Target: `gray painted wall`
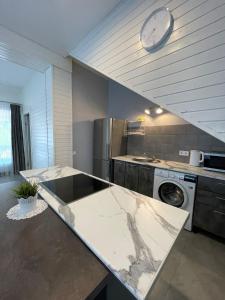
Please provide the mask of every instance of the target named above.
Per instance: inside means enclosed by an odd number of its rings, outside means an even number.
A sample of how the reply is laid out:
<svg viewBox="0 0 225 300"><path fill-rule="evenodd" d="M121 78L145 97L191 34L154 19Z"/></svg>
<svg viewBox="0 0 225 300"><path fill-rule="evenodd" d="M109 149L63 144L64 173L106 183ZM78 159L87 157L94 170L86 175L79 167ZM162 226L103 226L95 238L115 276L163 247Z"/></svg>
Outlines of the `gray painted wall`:
<svg viewBox="0 0 225 300"><path fill-rule="evenodd" d="M115 82L110 79L109 84L108 111L109 116L118 118L127 119L130 121L136 120L140 116L144 117L145 136L128 136L128 154L133 155L143 155L143 153L147 152L151 155L161 159L185 162L189 162L189 157L179 156L179 150L189 150L193 149L205 151L218 151L225 152L225 144L208 134L178 117L168 112L158 115L148 116L143 113L146 108L151 107L156 105L147 100L143 97Z"/></svg>
<svg viewBox="0 0 225 300"><path fill-rule="evenodd" d="M88 173L92 173L93 165L93 121L94 119L106 117L107 111L108 84L107 80L90 71L75 63L73 63L72 89L73 99L73 151L77 152L74 156L73 163L74 167L80 170Z"/></svg>
<svg viewBox="0 0 225 300"><path fill-rule="evenodd" d="M194 126L190 124L185 124L181 125L161 126L145 126L145 135L139 136L132 135L128 136L128 146L127 150L129 155L143 155L143 153L148 152L150 156L155 156L160 159L184 162L189 163L189 157L179 156L179 150L200 150L205 152L209 151L214 152L225 152L225 144L217 139L208 134Z"/></svg>
<svg viewBox="0 0 225 300"><path fill-rule="evenodd" d="M168 112L167 112L162 115L151 117L144 114L144 109L151 107L156 107L156 105L138 94L137 94L123 86L115 82L116 81L109 80L109 84L108 107L108 116L113 117L120 119L126 119L130 121L135 121L141 115L144 119L146 125L150 126L169 125L186 124L187 122L180 118Z"/></svg>
<svg viewBox="0 0 225 300"><path fill-rule="evenodd" d="M145 136L129 136L128 141L128 154L142 155L145 151L161 159L172 160L184 162L188 162L190 157L182 157L178 155L180 150L185 150L198 149L204 151L221 151L225 152L225 144L180 118L168 112L158 116L156 115L151 117L144 114L144 109L155 105L136 93L111 80L108 80L89 70L75 63L73 65L73 150L77 152L74 156L74 167L86 172L92 173L93 163L93 120L99 118L107 117L112 117L120 119L135 120L140 116L144 117Z"/></svg>

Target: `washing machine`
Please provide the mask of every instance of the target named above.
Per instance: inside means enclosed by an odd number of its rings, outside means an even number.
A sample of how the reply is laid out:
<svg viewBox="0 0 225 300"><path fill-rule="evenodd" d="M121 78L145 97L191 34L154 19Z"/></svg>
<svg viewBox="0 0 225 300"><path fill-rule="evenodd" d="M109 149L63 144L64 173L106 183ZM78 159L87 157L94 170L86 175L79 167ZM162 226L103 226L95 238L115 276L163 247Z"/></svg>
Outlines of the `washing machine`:
<svg viewBox="0 0 225 300"><path fill-rule="evenodd" d="M194 204L196 186L197 182L197 175L187 174L183 173L169 170L161 169L156 168L154 174L154 179L153 198L161 201L169 205L188 211L190 215L186 223L184 228L190 231L192 230L192 220Z"/></svg>

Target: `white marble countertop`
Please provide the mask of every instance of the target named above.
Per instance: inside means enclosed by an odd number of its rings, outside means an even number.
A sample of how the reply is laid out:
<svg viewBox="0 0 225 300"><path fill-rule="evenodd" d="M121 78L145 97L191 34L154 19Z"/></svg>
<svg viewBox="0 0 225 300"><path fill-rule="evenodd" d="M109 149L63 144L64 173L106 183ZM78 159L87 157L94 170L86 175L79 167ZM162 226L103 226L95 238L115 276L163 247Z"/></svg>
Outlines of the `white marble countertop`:
<svg viewBox="0 0 225 300"><path fill-rule="evenodd" d="M137 164L153 166L153 167L158 168L167 169L179 172L185 172L191 174L208 177L216 179L225 180L225 173L205 170L201 167L195 167L188 164L179 162L171 161L160 160L160 162L156 163L140 162L132 160L141 156L124 155L126 156L120 156L114 157L111 159L117 160L134 163Z"/></svg>
<svg viewBox="0 0 225 300"><path fill-rule="evenodd" d="M45 200L55 211L71 228L92 251L106 266L127 288L138 299L145 299L147 296L163 265L188 217L188 212L168 205L156 200L115 185L111 187L66 205L61 205L55 196L39 186L39 193ZM21 172L22 176L29 181L41 182L57 178L78 174L82 172L69 167L60 168L56 166L47 169L31 170Z"/></svg>

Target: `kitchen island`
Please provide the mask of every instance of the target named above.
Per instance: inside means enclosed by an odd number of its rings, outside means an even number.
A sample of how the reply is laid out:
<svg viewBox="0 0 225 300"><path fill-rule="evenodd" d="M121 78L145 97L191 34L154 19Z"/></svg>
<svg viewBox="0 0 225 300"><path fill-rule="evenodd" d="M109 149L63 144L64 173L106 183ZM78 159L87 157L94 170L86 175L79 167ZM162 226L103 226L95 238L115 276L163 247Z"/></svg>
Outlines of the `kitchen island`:
<svg viewBox="0 0 225 300"><path fill-rule="evenodd" d="M110 185L106 188L76 201L65 204L53 193L41 185L41 183L52 180L71 176L83 173L70 167L61 168L56 166L47 169L31 170L21 172L21 175L27 180L40 183L40 188L39 193L43 198L80 238L89 248L105 265L137 299L145 299L150 292L166 260L188 217L188 212L167 205L161 202L115 185Z"/></svg>
<svg viewBox="0 0 225 300"><path fill-rule="evenodd" d="M32 218L17 221L8 219L6 216L7 211L13 206L17 204L17 200L12 196L12 190L21 182L17 181L7 183L0 184L0 236L1 240L0 247L1 258L0 269L0 299L3 300L76 300L93 300L100 294L104 291L109 279L109 272L104 266L60 218L59 218L49 206L43 213Z"/></svg>

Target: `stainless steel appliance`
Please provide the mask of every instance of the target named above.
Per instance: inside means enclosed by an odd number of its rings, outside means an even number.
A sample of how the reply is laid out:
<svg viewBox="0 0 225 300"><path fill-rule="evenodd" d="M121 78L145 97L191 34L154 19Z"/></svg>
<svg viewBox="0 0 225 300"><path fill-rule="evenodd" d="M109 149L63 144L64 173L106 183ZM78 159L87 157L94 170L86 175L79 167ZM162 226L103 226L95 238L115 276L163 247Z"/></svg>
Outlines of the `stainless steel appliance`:
<svg viewBox="0 0 225 300"><path fill-rule="evenodd" d="M180 208L189 212L189 217L184 227L186 229L190 231L192 230L192 220L194 203L196 186L197 182L197 176L195 175L182 173L168 170L160 169L156 168L155 171L154 177L153 198L161 201L166 203L166 204L174 206Z"/></svg>
<svg viewBox="0 0 225 300"><path fill-rule="evenodd" d="M103 119L98 119L94 121L94 151L93 174L96 176L106 180L111 181L112 178L111 173L112 172L111 159L113 157L122 155L126 155L127 149L127 120L120 120L112 118L105 118Z"/></svg>
<svg viewBox="0 0 225 300"><path fill-rule="evenodd" d="M204 153L203 168L209 170L214 171L225 172L225 153L219 153L214 152L210 153Z"/></svg>

